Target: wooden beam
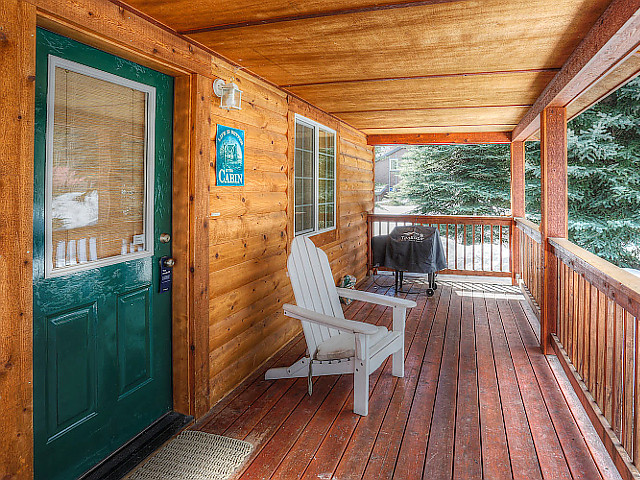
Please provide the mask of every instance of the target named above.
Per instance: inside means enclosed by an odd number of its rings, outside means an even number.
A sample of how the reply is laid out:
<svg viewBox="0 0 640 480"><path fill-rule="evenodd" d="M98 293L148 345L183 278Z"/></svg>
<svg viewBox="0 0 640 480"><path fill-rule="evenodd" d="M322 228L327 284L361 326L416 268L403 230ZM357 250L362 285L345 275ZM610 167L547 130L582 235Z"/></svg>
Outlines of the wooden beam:
<svg viewBox="0 0 640 480"><path fill-rule="evenodd" d="M513 140L520 141L527 139L540 128L540 115L546 107L565 107L596 81L634 53L640 43L640 0L613 0L612 2L565 63L560 71L549 84L513 131Z"/></svg>
<svg viewBox="0 0 640 480"><path fill-rule="evenodd" d="M513 217L525 217L525 142L517 141L511 143L510 153L511 163L511 208Z"/></svg>
<svg viewBox="0 0 640 480"><path fill-rule="evenodd" d="M192 370L194 390L195 415L197 419L207 413L210 408L209 331L209 213L210 179L212 117L211 110L213 92L211 80L205 76L193 74L191 78L192 111L191 120L191 154L189 210L190 235L189 242L189 266L191 290L190 295L190 319L191 350L193 354L194 369Z"/></svg>
<svg viewBox="0 0 640 480"><path fill-rule="evenodd" d="M0 235L0 297L2 304L0 311L0 411L2 415L2 434L0 438L0 479L27 479L33 477L33 400L32 367L33 349L32 345L33 327L32 305L33 279L32 251L33 247L33 191L35 60L36 11L34 7L19 0L3 0L0 4L0 80L3 89L0 95L0 122L2 129L0 136Z"/></svg>
<svg viewBox="0 0 640 480"><path fill-rule="evenodd" d="M461 0L414 0L399 2L344 9L334 10L323 12L314 12L302 14L276 17L247 21L215 25L201 28L181 30L179 33L186 35L254 26L296 21L310 19L362 13L399 9L403 8L420 7L452 2L463 1Z"/></svg>
<svg viewBox="0 0 640 480"><path fill-rule="evenodd" d="M511 143L510 132L470 132L468 133L434 133L412 134L391 134L367 135L367 141L368 145L387 145L398 144L417 145L440 144L502 144Z"/></svg>
<svg viewBox="0 0 640 480"><path fill-rule="evenodd" d="M511 186L511 209L512 217L517 218L523 218L525 215L525 146L524 142L512 142L510 150L511 168L510 184ZM515 286L516 283L516 274L522 274L519 270L520 260L520 235L513 234L512 237L511 247L512 281Z"/></svg>
<svg viewBox="0 0 640 480"><path fill-rule="evenodd" d="M568 234L568 224L567 151L566 109L562 107L549 107L542 111L541 120L541 216L540 229L544 254L544 279L540 342L544 354L550 353L551 339L551 334L556 332L557 310L558 306L557 297L557 261L552 248L548 240L550 237L567 238Z"/></svg>

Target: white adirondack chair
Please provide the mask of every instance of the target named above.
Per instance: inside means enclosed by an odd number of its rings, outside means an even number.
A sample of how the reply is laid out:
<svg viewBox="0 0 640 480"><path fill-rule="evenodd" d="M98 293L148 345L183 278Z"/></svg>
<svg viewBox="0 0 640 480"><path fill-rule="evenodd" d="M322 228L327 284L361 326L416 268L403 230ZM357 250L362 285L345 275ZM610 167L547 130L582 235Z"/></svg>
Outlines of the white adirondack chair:
<svg viewBox="0 0 640 480"><path fill-rule="evenodd" d="M349 289L339 288L335 286L327 255L308 238L300 236L293 240L287 266L297 305L285 304L284 311L287 316L301 320L309 355L302 358L289 367L273 368L266 372L265 379L272 379L306 377L310 374L310 361L313 376L353 373L354 377L354 413L364 416L368 415L369 377L383 362L388 356L392 355L392 374L397 377L404 377L404 331L407 308L416 307L414 301ZM384 327L345 319L339 297L343 297L393 307L393 328L390 332Z"/></svg>

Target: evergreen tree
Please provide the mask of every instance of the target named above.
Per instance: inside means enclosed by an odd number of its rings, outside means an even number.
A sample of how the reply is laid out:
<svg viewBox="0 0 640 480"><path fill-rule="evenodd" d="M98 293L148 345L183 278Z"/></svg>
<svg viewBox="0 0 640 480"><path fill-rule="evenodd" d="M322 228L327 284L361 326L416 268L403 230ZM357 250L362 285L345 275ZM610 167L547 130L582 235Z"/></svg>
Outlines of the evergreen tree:
<svg viewBox="0 0 640 480"><path fill-rule="evenodd" d="M640 268L640 79L636 79L612 94L570 122L568 126L568 164L569 240L611 262L622 267ZM532 213L531 220L540 221L540 186L539 141L527 146L527 211Z"/></svg>
<svg viewBox="0 0 640 480"><path fill-rule="evenodd" d="M402 178L398 191L392 197L405 200L417 205L417 213L429 214L476 215L501 215L508 214L510 208L509 145L444 145L411 147L403 159L401 168Z"/></svg>
<svg viewBox="0 0 640 480"><path fill-rule="evenodd" d="M621 267L640 268L640 78L631 82L570 122L568 126L568 154L569 240ZM451 146L428 146L411 148L405 158L403 166L403 179L395 196L417 205L418 213L475 215L508 214L510 205L509 170L509 150L507 145L455 145ZM540 222L540 153L539 142L528 142L526 146L526 193L527 217L536 222Z"/></svg>

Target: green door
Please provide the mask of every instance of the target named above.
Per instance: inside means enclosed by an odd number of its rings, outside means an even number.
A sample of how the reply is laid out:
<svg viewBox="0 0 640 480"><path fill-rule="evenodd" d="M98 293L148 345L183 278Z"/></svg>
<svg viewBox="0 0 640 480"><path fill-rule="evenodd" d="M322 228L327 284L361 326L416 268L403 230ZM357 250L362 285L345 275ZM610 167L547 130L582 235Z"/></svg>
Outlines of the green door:
<svg viewBox="0 0 640 480"><path fill-rule="evenodd" d="M171 255L170 241L160 234L171 232L171 181L173 78L39 28L37 38L34 221L34 391L35 479L73 479L92 467L171 409L171 293L160 293L160 262Z"/></svg>

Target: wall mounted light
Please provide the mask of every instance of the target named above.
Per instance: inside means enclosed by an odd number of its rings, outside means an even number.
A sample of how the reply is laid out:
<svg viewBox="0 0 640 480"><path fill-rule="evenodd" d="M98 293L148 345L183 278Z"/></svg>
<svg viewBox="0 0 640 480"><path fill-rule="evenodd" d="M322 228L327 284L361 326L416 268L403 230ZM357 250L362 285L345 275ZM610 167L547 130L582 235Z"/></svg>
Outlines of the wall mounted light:
<svg viewBox="0 0 640 480"><path fill-rule="evenodd" d="M227 83L221 79L217 79L213 81L213 90L216 96L220 97L221 99L220 107L229 110L232 108L240 110L241 108L241 100L242 92L236 84L231 81Z"/></svg>

